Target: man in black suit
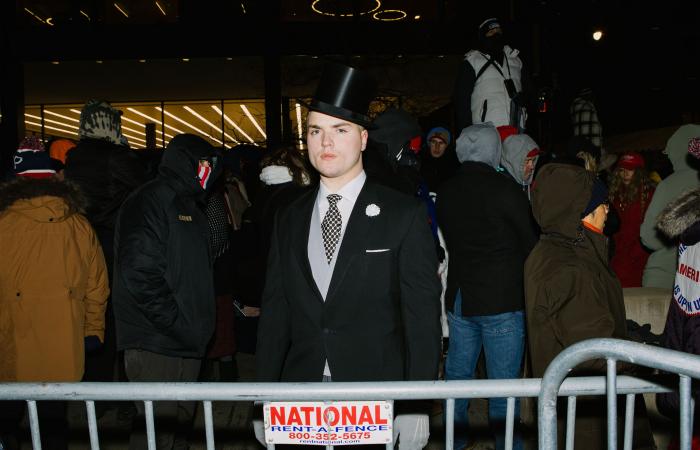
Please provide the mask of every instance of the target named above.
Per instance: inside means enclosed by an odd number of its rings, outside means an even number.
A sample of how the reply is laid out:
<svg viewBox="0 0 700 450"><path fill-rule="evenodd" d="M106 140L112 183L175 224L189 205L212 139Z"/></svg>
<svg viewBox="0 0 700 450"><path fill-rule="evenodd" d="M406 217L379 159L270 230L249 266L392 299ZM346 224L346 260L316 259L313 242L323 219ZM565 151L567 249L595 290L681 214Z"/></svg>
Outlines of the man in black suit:
<svg viewBox="0 0 700 450"><path fill-rule="evenodd" d="M361 155L367 144L369 120L366 113L374 91L374 81L364 73L349 67L333 65L326 68L311 105L307 120L307 142L310 161L320 174L320 185L279 212L274 225L260 317L257 348L257 376L260 381L351 381L436 380L440 353L440 284L437 274L438 262L424 207L417 199L366 180Z"/></svg>

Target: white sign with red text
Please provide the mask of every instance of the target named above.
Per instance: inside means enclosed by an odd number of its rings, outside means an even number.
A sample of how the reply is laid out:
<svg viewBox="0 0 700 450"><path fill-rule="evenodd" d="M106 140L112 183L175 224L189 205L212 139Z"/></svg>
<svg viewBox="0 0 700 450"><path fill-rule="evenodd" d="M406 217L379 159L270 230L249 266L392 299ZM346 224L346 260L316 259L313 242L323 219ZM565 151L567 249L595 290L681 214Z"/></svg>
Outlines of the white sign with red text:
<svg viewBox="0 0 700 450"><path fill-rule="evenodd" d="M393 436L393 406L391 402L383 401L342 401L338 402L269 402L264 405L265 440L269 444L326 445L354 445L391 443Z"/></svg>
<svg viewBox="0 0 700 450"><path fill-rule="evenodd" d="M700 259L700 244L696 244L692 246L687 246L681 243L678 250L678 263L673 294L674 299L682 312L689 316L696 316L700 314L700 267L697 266Z"/></svg>

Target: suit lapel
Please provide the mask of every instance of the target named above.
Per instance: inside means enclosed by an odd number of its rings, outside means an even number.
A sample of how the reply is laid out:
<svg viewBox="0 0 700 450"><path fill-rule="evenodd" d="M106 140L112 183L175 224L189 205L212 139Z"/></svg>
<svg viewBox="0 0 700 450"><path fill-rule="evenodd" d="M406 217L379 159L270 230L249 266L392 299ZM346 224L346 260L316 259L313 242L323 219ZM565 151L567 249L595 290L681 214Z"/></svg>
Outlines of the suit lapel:
<svg viewBox="0 0 700 450"><path fill-rule="evenodd" d="M363 255L365 251L366 238L373 220L377 220L370 217L366 214L366 206L372 203L378 203L376 193L368 179L363 187L355 203L347 225L341 246L338 252L337 261L335 265L326 299L326 303L331 301L337 289L342 283L354 259Z"/></svg>
<svg viewBox="0 0 700 450"><path fill-rule="evenodd" d="M302 272L308 284L314 292L319 301L323 303L323 298L313 277L308 257L308 246L310 225L318 190L318 188L307 194L300 208L299 220L296 227L290 238L294 241L294 253L296 256Z"/></svg>

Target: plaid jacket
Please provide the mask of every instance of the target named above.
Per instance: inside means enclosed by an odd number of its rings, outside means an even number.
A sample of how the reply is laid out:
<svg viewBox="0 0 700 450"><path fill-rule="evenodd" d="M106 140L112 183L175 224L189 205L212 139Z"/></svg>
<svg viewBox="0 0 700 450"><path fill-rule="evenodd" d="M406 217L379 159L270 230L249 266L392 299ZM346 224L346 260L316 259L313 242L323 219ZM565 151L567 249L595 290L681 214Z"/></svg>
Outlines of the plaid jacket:
<svg viewBox="0 0 700 450"><path fill-rule="evenodd" d="M597 115L596 109L592 102L582 98L576 98L573 103L570 109L571 118L574 136L582 136L589 139L595 145L600 148L602 143L602 128Z"/></svg>

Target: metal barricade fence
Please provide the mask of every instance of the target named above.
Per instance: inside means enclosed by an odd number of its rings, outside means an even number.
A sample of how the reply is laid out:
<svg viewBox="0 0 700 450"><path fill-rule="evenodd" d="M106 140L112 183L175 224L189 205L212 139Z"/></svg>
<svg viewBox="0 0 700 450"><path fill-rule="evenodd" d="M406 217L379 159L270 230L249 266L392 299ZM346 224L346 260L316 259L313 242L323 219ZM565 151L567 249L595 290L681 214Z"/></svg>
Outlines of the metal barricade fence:
<svg viewBox="0 0 700 450"><path fill-rule="evenodd" d="M153 409L153 401L198 401L203 403L205 433L207 450L215 450L212 401L333 401L356 400L445 400L445 449L453 449L453 424L455 399L472 398L507 398L507 409L505 445L507 449L512 449L516 398L539 397L538 413L539 449L556 449L556 396L571 397L608 394L608 405L612 407L613 414L608 413L609 420L615 420L615 393L631 396L646 393L670 392L669 388L657 383L626 376L615 376L613 363L607 377L574 377L564 380L569 368L587 359L606 358L610 361L624 360L681 374L681 388L685 414L680 428L686 436L684 449L689 449L690 420L687 416L691 403L689 377L700 377L700 357L638 344L608 339L599 339L580 343L567 349L555 359L542 379L390 382L354 383L343 382L323 383L31 383L0 383L0 401L19 400L27 401L32 443L35 450L41 449L36 402L46 400L85 401L91 450L100 449L94 401L144 401L148 450L155 450L155 427ZM568 422L567 444L573 437L573 416ZM569 413L575 413L575 407L570 400ZM393 448L393 444L387 444L387 449Z"/></svg>
<svg viewBox="0 0 700 450"><path fill-rule="evenodd" d="M621 389L620 380L616 372L617 360L674 373L679 375L680 411L680 450L690 450L694 407L694 400L691 395L690 384L691 378L700 378L700 356L627 341L612 339L592 339L572 345L559 354L549 365L542 379L541 391L538 397L538 438L540 450L557 449L557 396L563 396L564 380L572 368L585 361L604 358L607 362L606 386L605 393L607 398L608 450L617 450L617 394L627 394L625 417L624 450L630 450L632 446L632 423L634 416L634 392L625 392ZM575 405L575 399L570 397L568 403L566 449L572 448Z"/></svg>

